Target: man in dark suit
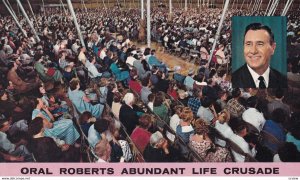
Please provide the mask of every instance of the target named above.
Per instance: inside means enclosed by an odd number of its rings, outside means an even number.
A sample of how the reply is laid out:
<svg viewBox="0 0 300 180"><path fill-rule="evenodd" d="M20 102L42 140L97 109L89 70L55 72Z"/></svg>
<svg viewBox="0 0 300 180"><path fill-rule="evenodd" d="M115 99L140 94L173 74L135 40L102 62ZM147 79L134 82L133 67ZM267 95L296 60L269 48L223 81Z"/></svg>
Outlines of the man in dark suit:
<svg viewBox="0 0 300 180"><path fill-rule="evenodd" d="M274 53L276 46L274 39L274 35L269 27L264 25L260 23L252 23L246 27L244 38L244 56L246 63L232 74L232 84L234 88L238 87L243 88L287 88L287 82L286 77L276 70L270 67L270 63L271 57Z"/></svg>

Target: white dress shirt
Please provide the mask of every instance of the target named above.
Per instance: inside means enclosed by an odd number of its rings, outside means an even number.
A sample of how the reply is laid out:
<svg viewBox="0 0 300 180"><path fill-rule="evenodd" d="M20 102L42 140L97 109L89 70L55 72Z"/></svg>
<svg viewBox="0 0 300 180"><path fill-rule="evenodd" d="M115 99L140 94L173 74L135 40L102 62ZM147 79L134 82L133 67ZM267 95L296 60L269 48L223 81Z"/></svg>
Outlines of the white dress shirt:
<svg viewBox="0 0 300 180"><path fill-rule="evenodd" d="M268 88L269 82L270 67L268 67L266 71L261 75L257 74L253 69L248 66L250 65L247 65L247 67L255 83L256 88L259 88L259 82L261 82L257 79L261 76L263 76L264 80L264 82L267 88Z"/></svg>

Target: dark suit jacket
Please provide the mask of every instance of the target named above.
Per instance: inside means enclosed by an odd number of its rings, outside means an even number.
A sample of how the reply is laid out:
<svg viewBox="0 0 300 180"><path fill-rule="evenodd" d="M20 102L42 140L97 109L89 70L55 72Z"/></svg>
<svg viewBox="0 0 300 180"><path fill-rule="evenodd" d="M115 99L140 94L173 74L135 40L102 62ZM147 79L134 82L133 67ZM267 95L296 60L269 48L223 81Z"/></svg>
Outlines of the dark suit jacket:
<svg viewBox="0 0 300 180"><path fill-rule="evenodd" d="M124 103L120 108L119 119L125 127L127 131L127 132L130 136L132 132L139 123L139 118L135 111L129 106Z"/></svg>
<svg viewBox="0 0 300 180"><path fill-rule="evenodd" d="M256 88L255 83L247 67L247 64L244 64L244 65L234 72L232 74L232 80L231 80L233 88ZM287 81L286 76L282 75L281 73L274 69L270 68L269 80L269 84L268 88L287 88Z"/></svg>

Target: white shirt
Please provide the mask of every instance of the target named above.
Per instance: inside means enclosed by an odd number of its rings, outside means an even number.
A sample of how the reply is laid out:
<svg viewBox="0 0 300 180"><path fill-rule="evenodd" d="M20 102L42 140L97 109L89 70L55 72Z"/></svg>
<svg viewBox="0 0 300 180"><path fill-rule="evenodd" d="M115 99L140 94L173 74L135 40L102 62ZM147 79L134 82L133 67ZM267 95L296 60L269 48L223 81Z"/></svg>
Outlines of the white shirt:
<svg viewBox="0 0 300 180"><path fill-rule="evenodd" d="M267 88L268 88L269 82L270 67L268 67L266 71L261 75L257 74L254 70L247 65L247 67L255 83L257 89L258 87L259 89L259 82L261 82L257 79L261 76L263 76L264 80L264 82Z"/></svg>
<svg viewBox="0 0 300 180"><path fill-rule="evenodd" d="M175 131L176 133L176 129L179 124L181 119L179 117L177 114L174 114L170 119L170 125L171 129ZM167 132L167 136L173 143L175 139L175 135L171 134L172 133Z"/></svg>
<svg viewBox="0 0 300 180"><path fill-rule="evenodd" d="M262 130L266 120L265 119L262 113L261 113L255 108L250 108L245 111L244 112L242 115L243 120L249 123L255 127L256 127L256 129L260 132Z"/></svg>
<svg viewBox="0 0 300 180"><path fill-rule="evenodd" d="M226 122L222 124L217 120L215 125L215 129L223 136L226 138L230 139L230 137L235 135L231 128ZM223 147L225 147L226 143L226 141L216 138L215 139L215 143Z"/></svg>
<svg viewBox="0 0 300 180"><path fill-rule="evenodd" d="M235 134L232 136L231 136L230 140L240 147L244 152L249 154L251 157L255 157L256 153L256 152L255 148L250 149L250 145L244 140L244 138ZM232 150L232 153L236 162L244 162L245 160L245 156L242 155L237 153L236 152Z"/></svg>

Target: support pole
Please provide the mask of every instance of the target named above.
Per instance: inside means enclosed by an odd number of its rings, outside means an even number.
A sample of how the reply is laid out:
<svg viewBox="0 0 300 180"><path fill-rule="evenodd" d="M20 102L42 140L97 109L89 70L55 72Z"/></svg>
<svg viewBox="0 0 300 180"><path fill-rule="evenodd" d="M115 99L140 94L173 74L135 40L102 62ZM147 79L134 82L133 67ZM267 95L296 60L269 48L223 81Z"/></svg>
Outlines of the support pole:
<svg viewBox="0 0 300 180"><path fill-rule="evenodd" d="M252 13L256 11L255 10L257 5L258 0L255 0L255 1L252 8Z"/></svg>
<svg viewBox="0 0 300 180"><path fill-rule="evenodd" d="M225 17L228 7L229 3L230 0L226 0L225 5L223 9L222 15L220 20L216 35L215 36L214 42L212 47L212 51L211 49L209 60L208 63L209 65L212 59L213 53L215 49L217 41L218 41L222 27Z"/></svg>
<svg viewBox="0 0 300 180"><path fill-rule="evenodd" d="M263 0L261 0L258 8L258 11L260 11Z"/></svg>
<svg viewBox="0 0 300 180"><path fill-rule="evenodd" d="M171 17L172 15L172 0L169 0L169 13Z"/></svg>
<svg viewBox="0 0 300 180"><path fill-rule="evenodd" d="M67 0L68 7L71 14L72 15L75 26L80 40L81 41L81 45L84 47L85 47L85 45L81 32L80 28L78 24L76 16L72 5L71 0Z"/></svg>
<svg viewBox="0 0 300 180"><path fill-rule="evenodd" d="M141 18L143 21L144 17L144 0L141 0Z"/></svg>
<svg viewBox="0 0 300 180"><path fill-rule="evenodd" d="M246 0L243 0L241 7L240 5L240 9L241 11L244 4L244 1Z"/></svg>
<svg viewBox="0 0 300 180"><path fill-rule="evenodd" d="M188 8L187 7L187 0L185 0L185 10L186 12Z"/></svg>
<svg viewBox="0 0 300 180"><path fill-rule="evenodd" d="M147 0L147 45L149 49L151 46L151 31L150 16L150 0Z"/></svg>
<svg viewBox="0 0 300 180"><path fill-rule="evenodd" d="M12 12L15 17L17 17L16 14L13 9L9 1L7 0L6 1L6 2Z"/></svg>
<svg viewBox="0 0 300 180"><path fill-rule="evenodd" d="M43 13L45 16L45 7L44 0L42 0L43 8Z"/></svg>
<svg viewBox="0 0 300 180"><path fill-rule="evenodd" d="M282 13L281 16L286 16L287 13L293 2L293 0L288 0Z"/></svg>
<svg viewBox="0 0 300 180"><path fill-rule="evenodd" d="M37 20L34 13L31 5L29 1L30 0L27 0L28 5L34 19L37 27L38 28L37 24Z"/></svg>
<svg viewBox="0 0 300 180"><path fill-rule="evenodd" d="M65 14L67 17L67 12L62 1L63 0L60 0L60 2L63 8ZM98 1L97 0L97 2L98 2Z"/></svg>
<svg viewBox="0 0 300 180"><path fill-rule="evenodd" d="M269 0L269 2L265 11L264 15L266 15L268 11L270 5L273 0Z"/></svg>
<svg viewBox="0 0 300 180"><path fill-rule="evenodd" d="M23 7L20 1L21 0L16 0L16 2L17 2L19 6L21 11L22 11L23 16L26 18L27 22L29 25L36 38L36 41L39 42L40 42L40 39L38 35L37 34L37 33L34 28L33 25L30 20Z"/></svg>
<svg viewBox="0 0 300 180"><path fill-rule="evenodd" d="M276 11L276 9L279 3L279 0L276 0L274 4L273 3L273 7L269 12L268 16L273 16Z"/></svg>
<svg viewBox="0 0 300 180"><path fill-rule="evenodd" d="M233 0L231 7L232 10L235 3L235 0Z"/></svg>
<svg viewBox="0 0 300 180"><path fill-rule="evenodd" d="M104 8L106 9L106 4L105 4L104 0L102 0Z"/></svg>
<svg viewBox="0 0 300 180"><path fill-rule="evenodd" d="M2 0L3 3L13 18L18 27L26 38L27 36L27 35L25 31L23 29L16 16L12 9L10 9L10 8L6 2L4 1L6 0Z"/></svg>

